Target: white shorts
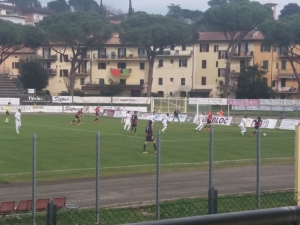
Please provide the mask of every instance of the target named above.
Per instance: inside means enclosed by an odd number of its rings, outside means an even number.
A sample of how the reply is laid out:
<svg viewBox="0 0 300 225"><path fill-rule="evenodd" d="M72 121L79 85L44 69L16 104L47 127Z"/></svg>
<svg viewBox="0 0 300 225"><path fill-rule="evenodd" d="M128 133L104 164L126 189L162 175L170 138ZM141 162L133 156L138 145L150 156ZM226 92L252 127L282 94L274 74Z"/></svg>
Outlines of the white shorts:
<svg viewBox="0 0 300 225"><path fill-rule="evenodd" d="M165 127L167 127L167 122L162 122L162 125Z"/></svg>
<svg viewBox="0 0 300 225"><path fill-rule="evenodd" d="M199 126L203 126L203 122L199 122L198 125Z"/></svg>
<svg viewBox="0 0 300 225"><path fill-rule="evenodd" d="M21 123L20 121L15 120L15 123L16 127L20 127Z"/></svg>
<svg viewBox="0 0 300 225"><path fill-rule="evenodd" d="M243 125L239 125L239 126L241 130L242 131L246 131L246 129Z"/></svg>
<svg viewBox="0 0 300 225"><path fill-rule="evenodd" d="M128 126L132 125L131 124L130 121L125 121L125 125Z"/></svg>

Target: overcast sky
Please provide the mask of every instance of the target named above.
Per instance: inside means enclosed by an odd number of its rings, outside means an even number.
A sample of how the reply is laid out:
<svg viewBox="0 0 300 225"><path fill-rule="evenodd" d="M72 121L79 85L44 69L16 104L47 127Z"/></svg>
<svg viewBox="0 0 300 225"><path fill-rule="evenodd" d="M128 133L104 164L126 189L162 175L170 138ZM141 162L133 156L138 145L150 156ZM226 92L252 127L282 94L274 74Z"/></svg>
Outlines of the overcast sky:
<svg viewBox="0 0 300 225"><path fill-rule="evenodd" d="M208 0L149 0L132 0L133 7L135 11L145 11L148 13L162 14L166 14L168 9L166 7L172 3L175 4L179 4L182 8L186 8L187 9L204 11L208 8L207 4ZM125 12L127 12L129 3L129 0L103 0L103 4L106 5L110 5L118 9L121 9ZM277 9L277 16L285 4L298 2L300 0L257 0L262 3L266 3L270 2L278 4ZM49 0L40 0L44 7L45 6L46 6L48 1L49 2L51 1ZM100 0L95 1L100 2Z"/></svg>

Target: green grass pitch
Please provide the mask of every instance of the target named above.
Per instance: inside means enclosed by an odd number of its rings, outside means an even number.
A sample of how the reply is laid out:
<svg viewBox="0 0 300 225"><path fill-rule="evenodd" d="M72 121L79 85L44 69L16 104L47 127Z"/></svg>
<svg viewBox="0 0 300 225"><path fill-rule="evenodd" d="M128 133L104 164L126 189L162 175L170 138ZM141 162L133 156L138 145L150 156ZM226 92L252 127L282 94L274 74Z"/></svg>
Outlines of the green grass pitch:
<svg viewBox="0 0 300 225"><path fill-rule="evenodd" d="M145 129L147 121L139 121L137 136L131 136L129 131L124 131L120 119L100 117L100 123L93 124L94 115L85 115L80 126L68 123L73 119L74 115L23 114L20 134L16 134L14 121L12 115L9 124L4 123L5 115L0 116L1 125L0 130L1 141L0 154L0 183L4 183L20 181L27 181L31 180L32 162L32 135L37 133L37 180L53 180L71 178L94 177L95 173L96 132L100 130L101 138L101 148L100 167L102 176L116 176L128 174L147 173L155 173L156 155L150 142L147 147L148 154L142 154L143 145L145 138ZM173 124L169 123L166 132L161 135L161 167L163 171L177 171L182 170L205 169L209 158L209 131L195 132L196 125L191 123ZM238 126L227 127L223 126L214 126L214 159L218 167L254 165L256 156L256 138L251 138L249 133L254 130L248 127L246 135L242 137ZM261 136L261 155L264 163L293 163L294 151L294 131L276 130L263 129L262 132L268 136ZM156 122L154 127L155 137L158 130L162 128L161 122Z"/></svg>

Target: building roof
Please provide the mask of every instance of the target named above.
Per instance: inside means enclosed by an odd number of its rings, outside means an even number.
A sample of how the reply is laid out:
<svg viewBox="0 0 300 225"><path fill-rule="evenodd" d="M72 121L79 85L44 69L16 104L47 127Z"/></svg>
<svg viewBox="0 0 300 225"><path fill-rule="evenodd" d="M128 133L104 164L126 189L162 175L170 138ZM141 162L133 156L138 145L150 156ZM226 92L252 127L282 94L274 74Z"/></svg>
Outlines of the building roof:
<svg viewBox="0 0 300 225"><path fill-rule="evenodd" d="M106 42L105 44L116 45L120 45L121 44L120 40L119 35L120 34L116 33L114 34L113 34L111 39Z"/></svg>
<svg viewBox="0 0 300 225"><path fill-rule="evenodd" d="M50 15L54 14L54 11L44 8L34 7L26 7L28 8L23 8L21 9L22 13L37 13Z"/></svg>
<svg viewBox="0 0 300 225"><path fill-rule="evenodd" d="M12 10L19 11L21 10L19 7L13 6L2 4L0 4L0 9Z"/></svg>
<svg viewBox="0 0 300 225"><path fill-rule="evenodd" d="M36 53L36 49L28 48L25 47L21 49L14 52L13 54L27 54L27 53L31 54L35 54Z"/></svg>
<svg viewBox="0 0 300 225"><path fill-rule="evenodd" d="M115 24L120 24L122 22L118 20L111 20L110 23Z"/></svg>
<svg viewBox="0 0 300 225"><path fill-rule="evenodd" d="M227 41L227 40L223 32L200 32L199 35L199 41ZM257 31L252 31L248 33L243 40L263 40L264 38L263 34L261 32Z"/></svg>

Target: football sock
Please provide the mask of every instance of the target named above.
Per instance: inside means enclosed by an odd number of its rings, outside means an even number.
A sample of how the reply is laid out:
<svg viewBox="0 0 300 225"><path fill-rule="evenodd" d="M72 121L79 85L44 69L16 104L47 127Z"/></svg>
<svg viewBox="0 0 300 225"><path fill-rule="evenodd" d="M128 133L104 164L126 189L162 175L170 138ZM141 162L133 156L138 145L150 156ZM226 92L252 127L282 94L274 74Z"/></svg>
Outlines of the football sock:
<svg viewBox="0 0 300 225"><path fill-rule="evenodd" d="M124 130L126 130L126 125L124 125Z"/></svg>
<svg viewBox="0 0 300 225"><path fill-rule="evenodd" d="M80 118L77 123L79 124L80 122Z"/></svg>
<svg viewBox="0 0 300 225"><path fill-rule="evenodd" d="M153 143L154 150L156 151L156 143Z"/></svg>
<svg viewBox="0 0 300 225"><path fill-rule="evenodd" d="M143 150L146 151L146 144L144 144Z"/></svg>
<svg viewBox="0 0 300 225"><path fill-rule="evenodd" d="M136 128L134 128L134 134L136 134Z"/></svg>
<svg viewBox="0 0 300 225"><path fill-rule="evenodd" d="M74 122L75 122L75 120L71 121Z"/></svg>

